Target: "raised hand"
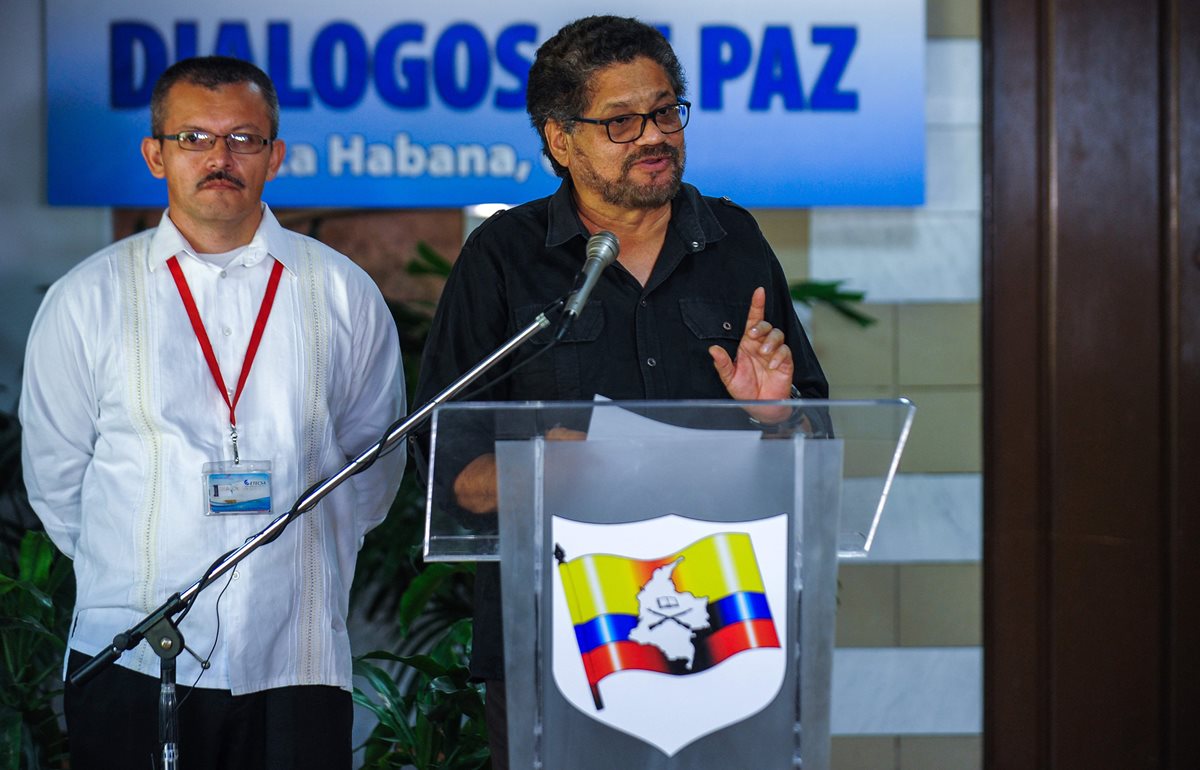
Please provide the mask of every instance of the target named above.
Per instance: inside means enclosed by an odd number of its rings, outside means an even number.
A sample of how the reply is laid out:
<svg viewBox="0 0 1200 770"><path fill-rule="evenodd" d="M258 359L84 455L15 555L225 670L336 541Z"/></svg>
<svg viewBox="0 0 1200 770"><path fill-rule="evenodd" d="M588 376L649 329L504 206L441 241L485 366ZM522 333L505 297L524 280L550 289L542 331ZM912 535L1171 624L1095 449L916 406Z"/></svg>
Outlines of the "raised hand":
<svg viewBox="0 0 1200 770"><path fill-rule="evenodd" d="M736 352L736 359L731 359L724 349L715 345L709 348L716 371L731 397L737 400L782 400L790 398L794 367L791 350L785 343L784 333L764 320L765 290L759 286L753 293L744 332Z"/></svg>

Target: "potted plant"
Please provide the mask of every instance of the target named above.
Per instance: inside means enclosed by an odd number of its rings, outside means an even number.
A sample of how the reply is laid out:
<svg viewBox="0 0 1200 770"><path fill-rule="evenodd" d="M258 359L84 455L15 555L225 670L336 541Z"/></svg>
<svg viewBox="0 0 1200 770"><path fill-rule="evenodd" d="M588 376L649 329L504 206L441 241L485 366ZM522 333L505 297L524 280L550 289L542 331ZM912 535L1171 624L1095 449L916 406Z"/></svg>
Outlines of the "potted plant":
<svg viewBox="0 0 1200 770"><path fill-rule="evenodd" d="M0 770L65 767L66 742L59 716L58 705L66 636L74 600L74 581L70 561L59 553L44 532L26 529L30 521L36 522L25 496L20 467L20 428L13 414L0 411L0 599Z"/></svg>

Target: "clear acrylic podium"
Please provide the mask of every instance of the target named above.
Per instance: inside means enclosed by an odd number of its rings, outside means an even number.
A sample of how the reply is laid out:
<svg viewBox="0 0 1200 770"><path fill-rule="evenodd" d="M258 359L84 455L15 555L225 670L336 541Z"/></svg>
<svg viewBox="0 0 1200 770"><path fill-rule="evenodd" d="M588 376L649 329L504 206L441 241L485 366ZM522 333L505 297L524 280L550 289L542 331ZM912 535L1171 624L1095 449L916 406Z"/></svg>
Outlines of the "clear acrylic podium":
<svg viewBox="0 0 1200 770"><path fill-rule="evenodd" d="M913 417L913 404L903 401L682 402L476 403L445 406L434 413L425 548L426 561L501 561L510 761L513 768L625 768L828 768L830 693L838 560L867 554ZM453 480L468 461L494 451L498 470L499 514L466 513L453 501ZM788 416L783 422L764 426L752 419L765 404Z"/></svg>

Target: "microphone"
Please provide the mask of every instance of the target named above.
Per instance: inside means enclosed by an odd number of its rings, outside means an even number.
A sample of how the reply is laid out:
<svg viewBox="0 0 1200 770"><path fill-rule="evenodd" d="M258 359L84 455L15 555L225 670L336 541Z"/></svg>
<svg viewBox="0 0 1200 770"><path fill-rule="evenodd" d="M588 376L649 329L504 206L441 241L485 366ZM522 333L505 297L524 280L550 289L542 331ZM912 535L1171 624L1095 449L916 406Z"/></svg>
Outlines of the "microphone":
<svg viewBox="0 0 1200 770"><path fill-rule="evenodd" d="M586 259L580 274L582 281L577 288L568 295L555 335L555 341L561 340L569 328L582 311L602 272L617 259L620 247L617 237L609 231L601 231L590 237L586 247Z"/></svg>

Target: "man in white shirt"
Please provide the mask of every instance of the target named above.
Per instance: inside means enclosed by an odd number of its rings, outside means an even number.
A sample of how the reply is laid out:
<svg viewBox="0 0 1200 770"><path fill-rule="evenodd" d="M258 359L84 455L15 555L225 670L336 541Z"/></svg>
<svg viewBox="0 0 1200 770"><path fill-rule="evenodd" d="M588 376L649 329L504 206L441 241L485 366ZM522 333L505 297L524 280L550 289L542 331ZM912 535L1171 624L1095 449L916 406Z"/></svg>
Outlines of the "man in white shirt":
<svg viewBox="0 0 1200 770"><path fill-rule="evenodd" d="M284 158L285 144L277 138L279 106L270 78L251 64L222 56L181 61L162 74L152 97L152 136L143 140L142 152L150 172L167 183L168 208L157 228L116 243L87 259L51 287L34 323L27 350L21 409L25 478L30 500L57 546L73 560L78 584L68 664L71 670L202 574L214 559L263 528L308 489L376 441L405 408L404 383L395 325L373 280L345 257L309 238L284 230L260 197ZM341 486L198 598L179 625L188 649L178 657L180 754L187 768L350 768L351 660L346 624L349 589L362 536L385 517L404 467L400 448ZM142 643L87 685L67 688L65 704L73 769L146 767L157 752L158 658Z"/></svg>

